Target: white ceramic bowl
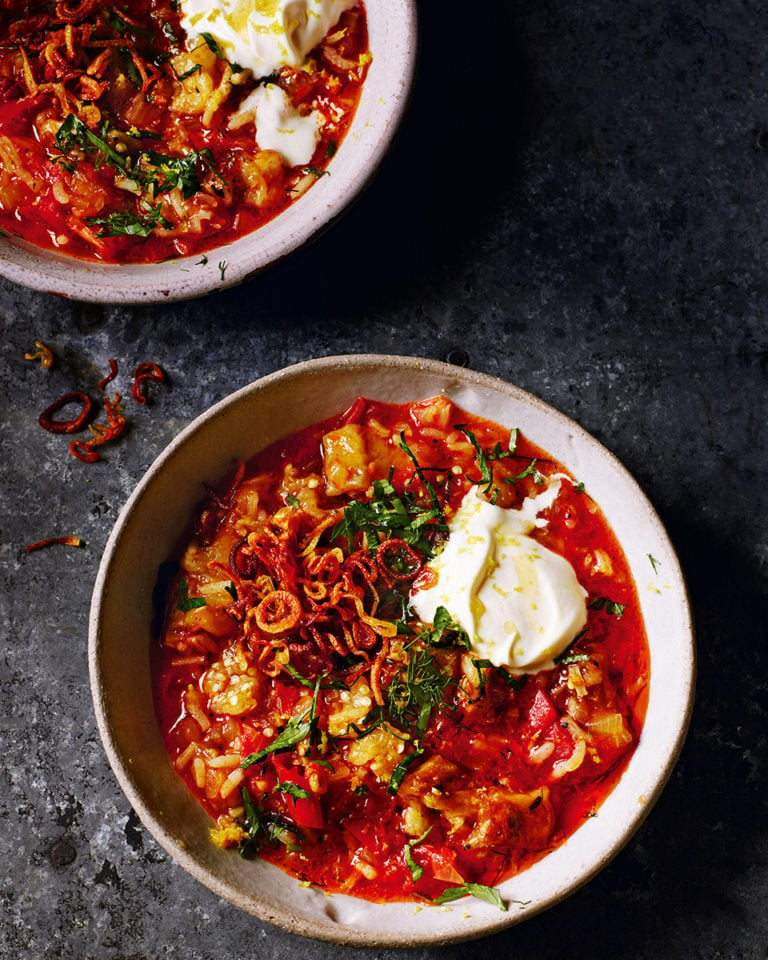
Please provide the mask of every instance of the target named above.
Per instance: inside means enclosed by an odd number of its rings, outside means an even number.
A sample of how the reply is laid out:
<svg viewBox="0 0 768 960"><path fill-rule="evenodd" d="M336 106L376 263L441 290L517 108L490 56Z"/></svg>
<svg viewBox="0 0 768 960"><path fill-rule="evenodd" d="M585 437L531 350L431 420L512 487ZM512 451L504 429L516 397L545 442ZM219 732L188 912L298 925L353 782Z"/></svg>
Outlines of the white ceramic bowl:
<svg viewBox="0 0 768 960"><path fill-rule="evenodd" d="M693 697L694 642L688 599L676 556L659 519L635 482L610 453L575 423L532 396L500 380L442 363L412 358L359 355L312 360L274 373L244 388L212 407L184 430L151 467L127 503L108 542L95 587L90 622L90 667L95 709L106 752L119 782L147 829L180 864L214 892L247 911L295 933L331 941L370 946L409 946L466 940L496 931L550 907L593 876L629 839L657 799L683 744ZM150 685L149 656L152 593L159 565L166 560L208 483L223 477L235 458L246 460L268 443L347 407L358 396L398 403L444 393L465 409L517 428L571 469L599 503L622 544L636 580L651 652L650 698L642 737L626 771L596 817L588 819L564 845L499 888L505 900L513 901L507 914L479 900L465 899L451 907L414 909L414 903L379 905L305 888L276 868L261 861L247 861L213 846L209 839L210 820L171 767L155 721Z"/></svg>
<svg viewBox="0 0 768 960"><path fill-rule="evenodd" d="M373 57L354 121L328 168L331 175L320 178L306 194L259 230L234 242L207 252L207 262L202 263L200 254L156 264L121 265L93 263L46 251L17 239L0 236L0 275L24 286L84 301L112 303L150 303L187 299L239 284L295 250L335 220L370 180L387 151L406 106L414 74L417 46L415 0L366 0L370 47Z"/></svg>

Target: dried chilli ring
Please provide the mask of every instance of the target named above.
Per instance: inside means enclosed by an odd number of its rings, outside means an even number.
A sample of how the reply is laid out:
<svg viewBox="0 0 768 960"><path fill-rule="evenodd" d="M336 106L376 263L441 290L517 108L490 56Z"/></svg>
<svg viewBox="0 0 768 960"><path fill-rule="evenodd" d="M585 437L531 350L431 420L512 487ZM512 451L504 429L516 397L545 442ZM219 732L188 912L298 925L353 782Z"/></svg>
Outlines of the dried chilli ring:
<svg viewBox="0 0 768 960"><path fill-rule="evenodd" d="M295 595L285 590L274 590L265 596L254 610L254 619L258 628L263 632L270 634L283 633L295 627L299 620L302 611L300 602Z"/></svg>
<svg viewBox="0 0 768 960"><path fill-rule="evenodd" d="M87 463L92 463L97 461L101 458L96 450L92 449L91 442L73 441L69 447L69 452L76 458L82 462Z"/></svg>
<svg viewBox="0 0 768 960"><path fill-rule="evenodd" d="M422 569L422 561L416 551L400 538L391 538L380 543L376 552L376 561L383 574L399 581L408 581L414 579Z"/></svg>
<svg viewBox="0 0 768 960"><path fill-rule="evenodd" d="M79 391L72 391L65 394L53 403L39 415L38 421L41 427L50 433L72 433L82 428L86 422L91 412L92 402L88 395ZM64 421L56 421L52 419L53 415L67 405L76 402L83 406L77 417Z"/></svg>
<svg viewBox="0 0 768 960"><path fill-rule="evenodd" d="M118 370L117 361L113 358L108 359L109 367L109 373L99 382L98 387L99 391L103 391L107 384L113 380L117 374Z"/></svg>
<svg viewBox="0 0 768 960"><path fill-rule="evenodd" d="M50 369L53 364L53 353L41 340L34 340L34 345L36 349L34 352L29 352L24 354L24 359L33 361L38 359L44 369Z"/></svg>
<svg viewBox="0 0 768 960"><path fill-rule="evenodd" d="M142 391L142 387L145 382L149 380L160 383L165 382L165 376L160 368L154 363L146 362L138 365L134 372L133 383L131 389L131 396L134 401L142 405L146 404L147 398Z"/></svg>

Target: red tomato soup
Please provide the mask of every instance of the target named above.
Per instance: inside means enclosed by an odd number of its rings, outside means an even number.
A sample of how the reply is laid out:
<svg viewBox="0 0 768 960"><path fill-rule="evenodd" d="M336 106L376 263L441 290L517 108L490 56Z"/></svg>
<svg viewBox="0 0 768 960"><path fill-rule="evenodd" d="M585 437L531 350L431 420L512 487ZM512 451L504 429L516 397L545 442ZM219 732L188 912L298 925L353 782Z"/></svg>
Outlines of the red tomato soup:
<svg viewBox="0 0 768 960"><path fill-rule="evenodd" d="M188 37L183 28L183 0L6 0L0 11L0 230L41 247L85 259L112 262L155 262L179 256L196 255L258 229L302 195L321 176L352 121L369 61L366 19L362 3L345 10L329 35L297 66L284 65L268 76L257 76L227 59L229 49L208 32ZM317 135L301 160L273 145L260 118L269 108L254 106L253 93L268 88L290 114L285 127L309 118Z"/></svg>
<svg viewBox="0 0 768 960"><path fill-rule="evenodd" d="M459 409L443 396L411 404L391 405L360 399L347 411L275 444L239 469L204 502L171 578L162 641L153 648L154 692L159 723L173 767L212 817L211 842L276 864L305 883L375 901L413 900L445 902L471 892L493 899L495 884L529 867L599 811L637 745L645 710L650 660L635 587L622 550L588 490L526 437ZM514 540L553 553L577 586L583 621L554 656L530 669L490 660L448 604L440 604L431 622L422 622L413 611L419 595L441 586L440 558L461 533L460 512L475 497L507 517L536 516L536 526ZM484 572L507 572L499 559L485 563ZM505 591L529 589L508 579Z"/></svg>

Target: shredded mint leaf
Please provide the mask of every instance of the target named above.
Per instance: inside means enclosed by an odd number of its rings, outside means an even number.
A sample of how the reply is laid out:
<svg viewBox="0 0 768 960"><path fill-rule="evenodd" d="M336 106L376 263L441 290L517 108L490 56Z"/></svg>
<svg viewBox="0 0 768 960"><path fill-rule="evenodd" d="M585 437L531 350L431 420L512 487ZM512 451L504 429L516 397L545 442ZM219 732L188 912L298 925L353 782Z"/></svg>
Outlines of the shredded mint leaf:
<svg viewBox="0 0 768 960"><path fill-rule="evenodd" d="M126 211L113 212L103 217L85 217L87 223L101 228L96 232L99 237L133 236L148 237L155 227L159 225L167 229L171 228L172 224L163 217L161 203L154 207L143 198L140 203L141 208L147 212L144 216Z"/></svg>
<svg viewBox="0 0 768 960"><path fill-rule="evenodd" d="M298 799L309 799L310 793L305 789L291 782L278 781L275 789L280 792L292 797L295 801Z"/></svg>
<svg viewBox="0 0 768 960"><path fill-rule="evenodd" d="M369 501L351 500L345 509L342 519L331 531L331 539L345 535L351 550L358 533L363 532L368 548L375 554L381 536L384 540L395 536L405 541L408 545L430 557L434 556L434 547L430 535L447 531L442 509L428 508L417 503L409 496L400 497L389 480L380 479L373 482L373 499Z"/></svg>
<svg viewBox="0 0 768 960"><path fill-rule="evenodd" d="M533 458L526 468L518 474L512 477L507 478L503 478L503 483L512 484L530 475L537 486L543 485L545 478L540 472L535 469L535 465L538 459Z"/></svg>
<svg viewBox="0 0 768 960"><path fill-rule="evenodd" d="M626 609L625 605L615 602L605 596L600 596L593 599L587 606L591 609L598 610L603 610L608 614L620 619Z"/></svg>
<svg viewBox="0 0 768 960"><path fill-rule="evenodd" d="M218 59L227 61L227 59L222 50L217 40L213 36L213 35L207 32L200 33L200 35L205 44Z"/></svg>
<svg viewBox="0 0 768 960"><path fill-rule="evenodd" d="M208 604L204 597L188 597L188 586L186 581L183 577L179 577L178 582L178 594L177 609L183 612L187 612L193 609L204 607Z"/></svg>
<svg viewBox="0 0 768 960"><path fill-rule="evenodd" d="M465 883L460 886L446 889L438 898L430 898L434 904L442 904L455 901L469 895L494 905L503 912L507 912L508 908L502 899L498 889L475 883Z"/></svg>
<svg viewBox="0 0 768 960"><path fill-rule="evenodd" d="M410 766L423 752L423 747L419 746L412 752L404 757L394 769L387 786L387 792L392 795L396 794Z"/></svg>
<svg viewBox="0 0 768 960"><path fill-rule="evenodd" d="M423 876L423 867L415 861L412 856L412 848L424 841L433 828L431 825L420 837L409 841L405 844L404 852L405 862L409 869L414 885Z"/></svg>

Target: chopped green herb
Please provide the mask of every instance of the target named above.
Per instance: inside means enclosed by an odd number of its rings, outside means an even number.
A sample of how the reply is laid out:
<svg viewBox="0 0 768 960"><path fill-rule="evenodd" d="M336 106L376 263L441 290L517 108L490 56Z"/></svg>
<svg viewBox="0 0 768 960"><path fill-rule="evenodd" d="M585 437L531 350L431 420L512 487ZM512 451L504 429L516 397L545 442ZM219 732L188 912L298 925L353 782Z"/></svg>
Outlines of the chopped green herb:
<svg viewBox="0 0 768 960"><path fill-rule="evenodd" d="M326 175L330 176L330 172L316 167L308 166L302 169L305 174L311 174L318 178L322 176Z"/></svg>
<svg viewBox="0 0 768 960"><path fill-rule="evenodd" d="M186 581L183 577L179 577L178 582L178 592L177 609L183 612L187 612L191 610L203 607L207 605L205 598L201 597L189 597L188 592L188 586Z"/></svg>
<svg viewBox="0 0 768 960"><path fill-rule="evenodd" d="M240 767L245 769L256 763L263 761L269 755L289 748L299 743L307 737L312 727L312 720L306 718L310 715L311 708L308 708L299 715L290 719L284 729L271 744L261 750L249 755L241 762Z"/></svg>
<svg viewBox="0 0 768 960"><path fill-rule="evenodd" d="M230 595L235 603L238 599L238 595L236 587L233 581L229 581L231 582L225 587L226 592Z"/></svg>
<svg viewBox="0 0 768 960"><path fill-rule="evenodd" d="M407 455L414 465L414 474L409 481L407 486L409 489L415 478L418 477L424 486L428 494L432 504L432 509L442 520L444 517L442 506L433 487L425 476L424 470L420 465L414 454L410 449L406 441L404 432L400 433L400 447Z"/></svg>
<svg viewBox="0 0 768 960"><path fill-rule="evenodd" d="M412 877L414 883L418 882L423 874L423 867L414 861L412 855L412 848L422 842L426 838L433 828L431 825L420 837L406 842L404 849L404 858Z"/></svg>
<svg viewBox="0 0 768 960"><path fill-rule="evenodd" d="M433 903L442 904L455 901L469 895L494 905L503 912L507 912L508 908L502 899L498 889L481 884L471 883L465 883L460 886L446 889L438 898L429 898Z"/></svg>
<svg viewBox="0 0 768 960"><path fill-rule="evenodd" d="M180 82L195 74L196 73L201 72L202 68L200 64L195 64L195 65L181 74L176 73L176 77Z"/></svg>
<svg viewBox="0 0 768 960"><path fill-rule="evenodd" d="M179 49L179 41L171 25L168 21L162 21L162 32L169 41L172 47Z"/></svg>
<svg viewBox="0 0 768 960"><path fill-rule="evenodd" d="M419 746L412 752L404 757L394 769L387 786L387 792L395 796L410 766L423 752L423 747Z"/></svg>
<svg viewBox="0 0 768 960"><path fill-rule="evenodd" d="M130 126L127 132L130 137L137 139L145 139L160 140L162 139L161 135L151 131L140 129L135 126Z"/></svg>
<svg viewBox="0 0 768 960"><path fill-rule="evenodd" d="M289 850L297 852L301 849L299 841L301 836L296 829L278 816L271 814L260 815L258 808L247 788L241 786L240 790L244 811L243 828L249 837L240 843L239 854L244 857L257 850L265 843L279 841Z"/></svg>
<svg viewBox="0 0 768 960"><path fill-rule="evenodd" d="M156 226L161 226L167 229L171 228L172 224L162 216L162 207L159 203L155 208L147 201L142 198L139 205L147 213L143 216L126 211L119 211L111 213L103 217L86 217L86 222L93 226L101 227L97 232L98 237L134 236L148 237Z"/></svg>
<svg viewBox="0 0 768 960"><path fill-rule="evenodd" d="M315 689L316 683L306 678L289 663L285 663L283 668L304 687L310 689ZM340 680L324 682L325 676L319 678L320 688L322 690L328 689L345 690L349 689L347 685Z"/></svg>
<svg viewBox="0 0 768 960"><path fill-rule="evenodd" d="M498 674L510 688L517 691L526 683L527 675L516 675L511 673L502 667L497 668Z"/></svg>
<svg viewBox="0 0 768 960"><path fill-rule="evenodd" d="M658 566L660 566L660 562L657 560L649 553L648 558L652 566L654 573L658 574Z"/></svg>
<svg viewBox="0 0 768 960"><path fill-rule="evenodd" d="M443 672L431 649L447 639L446 634L450 634L450 641L463 646L468 643L466 635L445 607L440 606L436 611L432 628L424 630L407 644L408 662L392 680L387 691L388 707L393 718L402 725L415 727L415 736L419 740L425 733L433 711L443 706L446 689L455 682L449 674Z"/></svg>
<svg viewBox="0 0 768 960"><path fill-rule="evenodd" d="M586 636L589 628L587 627L580 632L576 636L560 655L559 655L554 658L554 662L559 664L565 662L567 658L572 656L572 650L578 642Z"/></svg>
<svg viewBox="0 0 768 960"><path fill-rule="evenodd" d="M300 507L300 502L295 496L289 495L286 498L286 503L293 507Z"/></svg>
<svg viewBox="0 0 768 960"><path fill-rule="evenodd" d="M329 140L326 151L326 158L330 159L334 156L337 150L338 146L337 142L334 140Z"/></svg>
<svg viewBox="0 0 768 960"><path fill-rule="evenodd" d="M276 792L280 792L291 797L295 801L299 799L309 799L310 795L309 791L291 782L287 782L278 780L275 789Z"/></svg>
<svg viewBox="0 0 768 960"><path fill-rule="evenodd" d="M580 654L570 654L560 657L557 662L567 665L573 663L582 662L590 660L590 656L585 653Z"/></svg>
<svg viewBox="0 0 768 960"><path fill-rule="evenodd" d="M512 484L528 476L532 477L534 483L538 486L544 485L545 478L540 472L535 469L537 459L533 458L526 468L518 474L512 477L503 479L503 483Z"/></svg>
<svg viewBox="0 0 768 960"><path fill-rule="evenodd" d="M225 273L228 265L226 261L221 261L218 263L218 267L220 274L220 279L223 281L225 277Z"/></svg>
<svg viewBox="0 0 768 960"><path fill-rule="evenodd" d="M202 32L200 35L205 44L218 59L227 61L227 59L222 50L217 40L209 32Z"/></svg>
<svg viewBox="0 0 768 960"><path fill-rule="evenodd" d="M375 553L381 535L384 539L395 537L402 539L410 546L430 557L434 555L434 547L430 536L447 531L447 526L443 522L442 509L427 508L417 503L410 496L400 497L389 480L380 479L373 482L373 499L367 502L352 500L345 509L342 519L331 531L331 539L345 535L351 550L358 533L362 532L369 549Z"/></svg>
<svg viewBox="0 0 768 960"><path fill-rule="evenodd" d="M588 608L599 611L603 610L608 614L620 619L626 609L625 605L615 602L604 596L599 596L590 601Z"/></svg>

